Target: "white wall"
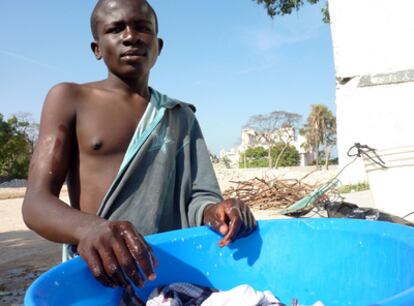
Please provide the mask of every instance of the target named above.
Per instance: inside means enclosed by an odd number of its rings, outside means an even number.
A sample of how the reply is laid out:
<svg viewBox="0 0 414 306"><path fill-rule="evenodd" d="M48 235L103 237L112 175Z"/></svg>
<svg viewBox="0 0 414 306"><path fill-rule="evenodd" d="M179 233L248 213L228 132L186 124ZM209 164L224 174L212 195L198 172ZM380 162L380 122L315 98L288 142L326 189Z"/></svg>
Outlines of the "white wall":
<svg viewBox="0 0 414 306"><path fill-rule="evenodd" d="M329 0L329 6L331 18L331 26L337 82L336 102L337 106L338 144L339 169L350 161L346 154L350 146L356 142L368 145L377 149L384 149L414 144L414 0ZM353 183L366 180L365 169L362 162L358 161L343 172L341 179L343 183Z"/></svg>
<svg viewBox="0 0 414 306"><path fill-rule="evenodd" d="M389 72L414 68L414 0L329 0L329 8L331 19L331 25L334 47L335 64L337 75L342 77Z"/></svg>

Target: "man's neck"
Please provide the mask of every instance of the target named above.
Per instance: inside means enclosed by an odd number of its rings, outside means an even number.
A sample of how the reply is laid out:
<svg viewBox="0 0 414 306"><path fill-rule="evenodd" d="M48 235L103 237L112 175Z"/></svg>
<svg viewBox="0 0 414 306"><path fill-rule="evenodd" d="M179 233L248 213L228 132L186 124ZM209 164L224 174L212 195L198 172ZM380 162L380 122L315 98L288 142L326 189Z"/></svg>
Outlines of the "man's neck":
<svg viewBox="0 0 414 306"><path fill-rule="evenodd" d="M148 76L141 79L137 78L131 79L122 79L110 73L108 77L105 81L107 87L124 92L127 94L137 94L144 98L145 100L149 101L150 97L150 92L148 86Z"/></svg>

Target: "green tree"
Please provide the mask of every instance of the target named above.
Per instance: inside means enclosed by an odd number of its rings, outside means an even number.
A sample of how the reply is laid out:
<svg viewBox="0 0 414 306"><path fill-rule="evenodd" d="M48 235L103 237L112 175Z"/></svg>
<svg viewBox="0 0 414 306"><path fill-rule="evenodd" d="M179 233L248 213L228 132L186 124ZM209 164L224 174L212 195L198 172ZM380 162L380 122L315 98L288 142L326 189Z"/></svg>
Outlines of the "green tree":
<svg viewBox="0 0 414 306"><path fill-rule="evenodd" d="M299 166L300 164L300 154L297 150L293 145L287 145L284 143L279 143L273 148L272 153L272 158L275 162L274 163L281 167L286 167Z"/></svg>
<svg viewBox="0 0 414 306"><path fill-rule="evenodd" d="M26 122L20 121L16 116L12 116L9 120L5 120L3 115L0 112L0 176L8 178L26 178L32 152L32 148L30 143L22 129L26 126Z"/></svg>
<svg viewBox="0 0 414 306"><path fill-rule="evenodd" d="M305 4L305 0L252 0L260 4L258 5L263 5L266 9L269 16L273 17L277 15L281 15L282 16L287 14L291 14L293 11L297 11ZM323 22L330 23L330 19L328 6L328 2L326 1L324 6L321 10L323 17ZM311 4L315 4L319 2L319 0L307 0L307 2Z"/></svg>
<svg viewBox="0 0 414 306"><path fill-rule="evenodd" d="M264 145L267 147L268 167L271 168L274 164L276 168L279 164L280 159L284 152L284 151L295 138L296 128L301 119L301 115L295 113L291 113L283 111L274 111L268 114L251 116L245 126L245 128L249 128L253 130L257 138L259 143ZM278 158L274 162L272 159L272 150L278 143L284 143L285 149L280 151Z"/></svg>
<svg viewBox="0 0 414 306"><path fill-rule="evenodd" d="M25 112L20 112L15 115L18 121L18 131L24 134L24 135L30 146L30 153L33 154L35 145L36 145L38 139L39 133L39 123L35 122L33 118L32 114Z"/></svg>
<svg viewBox="0 0 414 306"><path fill-rule="evenodd" d="M324 154L325 156L325 167L327 171L330 163L332 150L336 145L337 141L336 124L336 117L329 110L329 117L327 121L328 121L327 128L325 132Z"/></svg>
<svg viewBox="0 0 414 306"><path fill-rule="evenodd" d="M328 169L329 160L332 150L336 144L336 119L332 112L323 104L315 104L311 106L311 111L307 119L307 123L303 127L300 132L306 139L305 148L315 153L316 166L319 168L321 147L324 152L326 169Z"/></svg>
<svg viewBox="0 0 414 306"><path fill-rule="evenodd" d="M245 168L267 167L268 165L268 150L261 146L257 147L255 147L249 148L241 154L240 159L240 167L242 168L247 167Z"/></svg>

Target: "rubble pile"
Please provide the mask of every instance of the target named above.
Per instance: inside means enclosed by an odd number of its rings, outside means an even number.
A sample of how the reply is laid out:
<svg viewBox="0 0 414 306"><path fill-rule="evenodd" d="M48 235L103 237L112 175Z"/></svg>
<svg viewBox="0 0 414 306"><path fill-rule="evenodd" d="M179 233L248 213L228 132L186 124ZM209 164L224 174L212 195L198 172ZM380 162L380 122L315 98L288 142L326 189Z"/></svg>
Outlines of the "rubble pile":
<svg viewBox="0 0 414 306"><path fill-rule="evenodd" d="M272 209L284 209L288 207L317 189L320 185L314 185L303 182L305 177L301 179L270 179L272 180L261 179L257 177L246 181L232 181L236 186L229 187L228 189L223 192L224 198L238 198L246 203L252 208L261 210Z"/></svg>

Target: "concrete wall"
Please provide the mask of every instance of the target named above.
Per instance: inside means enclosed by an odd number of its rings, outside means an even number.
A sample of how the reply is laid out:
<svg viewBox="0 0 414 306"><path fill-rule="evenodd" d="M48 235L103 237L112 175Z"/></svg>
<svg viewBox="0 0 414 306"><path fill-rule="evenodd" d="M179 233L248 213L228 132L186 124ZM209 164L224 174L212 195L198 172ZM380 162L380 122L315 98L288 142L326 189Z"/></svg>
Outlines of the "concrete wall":
<svg viewBox="0 0 414 306"><path fill-rule="evenodd" d="M329 0L329 7L331 19L331 26L334 46L336 74L341 77L391 72L414 68L414 41L413 37L414 31L414 0Z"/></svg>
<svg viewBox="0 0 414 306"><path fill-rule="evenodd" d="M346 154L350 146L357 142L368 145L377 149L384 149L405 146L414 144L414 65L414 0L329 0L334 56L337 81L337 92L336 96L337 112L339 169L351 160ZM341 179L343 183L353 183L366 180L365 169L362 161L358 161L344 171Z"/></svg>
<svg viewBox="0 0 414 306"><path fill-rule="evenodd" d="M320 185L325 183L332 179L336 174L338 169L337 166L330 166L328 171L324 169L319 170L315 170L315 166L301 167L285 167L277 169L261 168L233 169L227 169L221 164L214 164L214 169L222 192L231 187L237 187L237 182L250 180L256 178L264 179L266 180L279 179L283 180L292 179L300 180L304 183L312 185Z"/></svg>

